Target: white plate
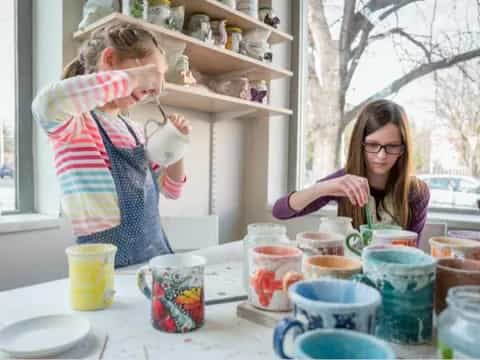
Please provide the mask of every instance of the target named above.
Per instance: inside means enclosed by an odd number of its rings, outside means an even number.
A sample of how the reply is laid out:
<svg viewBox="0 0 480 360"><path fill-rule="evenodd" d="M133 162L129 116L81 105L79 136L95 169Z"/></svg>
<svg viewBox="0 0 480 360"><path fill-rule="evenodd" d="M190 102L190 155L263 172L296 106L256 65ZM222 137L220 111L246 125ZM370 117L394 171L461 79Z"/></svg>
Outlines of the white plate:
<svg viewBox="0 0 480 360"><path fill-rule="evenodd" d="M12 356L26 358L43 357L52 356L63 352L71 348L84 339L88 334L90 330L90 323L85 319L75 315L50 315L27 319L13 323L0 330L0 350Z"/></svg>

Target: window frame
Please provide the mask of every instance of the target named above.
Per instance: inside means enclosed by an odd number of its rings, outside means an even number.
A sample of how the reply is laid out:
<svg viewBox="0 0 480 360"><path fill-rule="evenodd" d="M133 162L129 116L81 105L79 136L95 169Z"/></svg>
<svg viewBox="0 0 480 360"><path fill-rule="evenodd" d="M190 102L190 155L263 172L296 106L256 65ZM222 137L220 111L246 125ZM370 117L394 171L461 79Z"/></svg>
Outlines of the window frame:
<svg viewBox="0 0 480 360"><path fill-rule="evenodd" d="M292 54L291 58L292 70L294 75L291 81L291 106L294 114L289 123L288 160L288 176L287 187L289 192L294 191L303 185L303 175L302 166L304 157L303 140L303 119L305 112L306 100L308 96L308 87L303 84L306 75L308 54L304 51L305 39L308 34L307 16L308 14L308 0L299 0L297 1L292 1L292 31L294 38L291 50Z"/></svg>
<svg viewBox="0 0 480 360"><path fill-rule="evenodd" d="M16 209L12 211L6 211L1 214L5 214L33 213L35 209L34 192L33 145L33 119L31 111L31 106L33 95L33 0L15 0L14 5L14 18L15 62L15 140L15 197Z"/></svg>

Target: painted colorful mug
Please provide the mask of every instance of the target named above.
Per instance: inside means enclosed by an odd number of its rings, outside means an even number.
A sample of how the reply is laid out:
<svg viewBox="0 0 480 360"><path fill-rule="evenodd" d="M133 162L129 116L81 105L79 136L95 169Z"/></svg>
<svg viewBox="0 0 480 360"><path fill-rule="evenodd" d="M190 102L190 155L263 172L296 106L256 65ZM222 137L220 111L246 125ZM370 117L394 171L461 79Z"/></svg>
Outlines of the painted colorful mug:
<svg viewBox="0 0 480 360"><path fill-rule="evenodd" d="M373 224L371 228L365 224L360 226L360 232L354 232L348 235L345 240L347 248L353 253L359 256L361 255L363 249L373 243L373 235L374 231L381 230L401 230L401 226L386 224Z"/></svg>
<svg viewBox="0 0 480 360"><path fill-rule="evenodd" d="M152 258L148 265L141 267L137 273L137 284L140 290L151 302L151 321L154 328L165 332L182 333L194 330L202 326L204 322L204 269L206 261L203 257L189 254L170 254ZM147 284L146 277L148 273L152 275L151 287Z"/></svg>
<svg viewBox="0 0 480 360"><path fill-rule="evenodd" d="M266 310L273 311L288 311L292 309L292 305L287 292L290 285L299 280L303 279L301 272L301 263L303 254L300 250L294 247L274 245L276 246L259 246L249 249L249 279L248 298L250 303L256 307Z"/></svg>
<svg viewBox="0 0 480 360"><path fill-rule="evenodd" d="M114 297L114 264L117 247L111 244L80 244L66 248L68 259L70 290L70 301L72 309L77 310L97 310L107 308L112 305Z"/></svg>
<svg viewBox="0 0 480 360"><path fill-rule="evenodd" d="M380 250L364 252L362 256L363 264L363 274L356 276L357 279L379 290L382 296L382 303L376 335L388 341L404 344L420 344L430 342L432 338L433 320L433 307L436 271L436 260L430 256L415 248L400 246Z"/></svg>
<svg viewBox="0 0 480 360"><path fill-rule="evenodd" d="M327 329L342 328L371 334L375 332L376 314L381 302L381 296L377 290L355 281L339 279L324 279L300 281L290 287L289 294L294 303L294 318L285 318L278 323L274 331L274 347L277 354L283 357L284 351L284 344L291 334L295 337L302 333L308 332L319 329Z"/></svg>

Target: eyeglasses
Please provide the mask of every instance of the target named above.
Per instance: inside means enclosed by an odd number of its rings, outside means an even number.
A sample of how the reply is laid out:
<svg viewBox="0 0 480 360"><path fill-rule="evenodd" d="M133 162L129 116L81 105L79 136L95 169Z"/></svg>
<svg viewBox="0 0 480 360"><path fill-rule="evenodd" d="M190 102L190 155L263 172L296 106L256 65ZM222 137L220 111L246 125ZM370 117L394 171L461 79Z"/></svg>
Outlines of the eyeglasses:
<svg viewBox="0 0 480 360"><path fill-rule="evenodd" d="M362 143L366 152L371 153L379 153L383 148L387 154L396 155L400 155L404 153L405 149L405 145L401 144L397 145L391 144L382 145L377 143Z"/></svg>

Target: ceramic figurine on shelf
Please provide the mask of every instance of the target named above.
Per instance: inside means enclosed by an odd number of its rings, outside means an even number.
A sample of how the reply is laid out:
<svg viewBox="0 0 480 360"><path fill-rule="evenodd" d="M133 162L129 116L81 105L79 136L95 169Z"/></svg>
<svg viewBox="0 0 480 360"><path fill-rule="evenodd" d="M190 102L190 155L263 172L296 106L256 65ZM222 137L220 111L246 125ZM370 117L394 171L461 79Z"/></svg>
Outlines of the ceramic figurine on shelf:
<svg viewBox="0 0 480 360"><path fill-rule="evenodd" d="M280 23L280 19L276 16L273 13L273 11L271 7L261 7L259 10L259 19L266 24L273 27L273 28L277 28Z"/></svg>
<svg viewBox="0 0 480 360"><path fill-rule="evenodd" d="M174 82L178 84L185 85L194 85L196 84L196 80L189 68L189 60L188 56L184 55L181 55L178 60L175 67L175 73Z"/></svg>
<svg viewBox="0 0 480 360"><path fill-rule="evenodd" d="M227 20L215 20L210 22L211 27L212 31L213 41L214 39L214 45L220 47L225 48L227 42L228 34L227 36L226 26Z"/></svg>
<svg viewBox="0 0 480 360"><path fill-rule="evenodd" d="M265 104L267 103L267 99L268 89L265 79L260 81L252 82L251 84L250 93L251 97L250 100L256 102L260 103Z"/></svg>

